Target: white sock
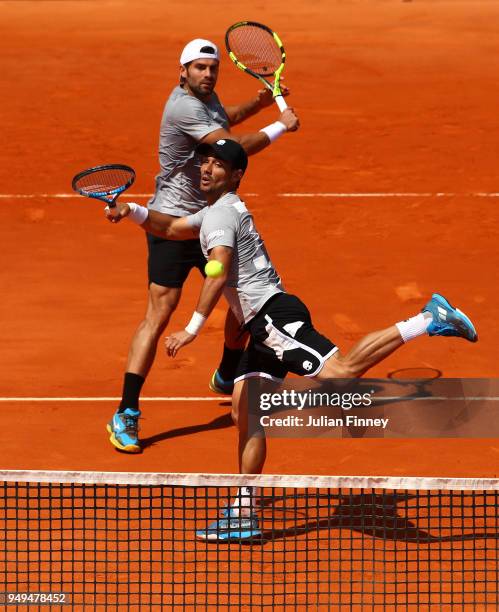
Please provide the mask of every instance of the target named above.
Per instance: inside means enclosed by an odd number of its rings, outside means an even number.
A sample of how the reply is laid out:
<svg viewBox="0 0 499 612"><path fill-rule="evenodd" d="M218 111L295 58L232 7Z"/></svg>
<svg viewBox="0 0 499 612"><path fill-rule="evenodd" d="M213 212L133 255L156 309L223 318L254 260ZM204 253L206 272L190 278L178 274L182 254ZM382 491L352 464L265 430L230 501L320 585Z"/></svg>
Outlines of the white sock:
<svg viewBox="0 0 499 612"><path fill-rule="evenodd" d="M256 504L257 487L247 486L242 486L239 490L237 495L231 507L234 516L250 516Z"/></svg>
<svg viewBox="0 0 499 612"><path fill-rule="evenodd" d="M432 316L430 312L419 313L419 314L404 321L395 324L401 336L404 343L426 333L428 327L432 320Z"/></svg>

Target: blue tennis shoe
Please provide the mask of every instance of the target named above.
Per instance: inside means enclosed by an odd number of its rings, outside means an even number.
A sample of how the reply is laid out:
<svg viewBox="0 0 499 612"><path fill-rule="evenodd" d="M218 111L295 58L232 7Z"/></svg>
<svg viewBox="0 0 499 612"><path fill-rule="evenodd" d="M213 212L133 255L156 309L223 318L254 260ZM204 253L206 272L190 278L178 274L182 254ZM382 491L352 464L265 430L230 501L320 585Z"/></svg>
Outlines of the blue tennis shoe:
<svg viewBox="0 0 499 612"><path fill-rule="evenodd" d="M262 533L259 527L259 523L257 515L253 514L249 516L240 516L231 508L226 508L222 510L222 518L215 520L205 529L197 530L196 537L201 540L218 541L239 540L248 539L260 536Z"/></svg>
<svg viewBox="0 0 499 612"><path fill-rule="evenodd" d="M474 326L470 319L462 312L450 304L445 297L435 292L431 299L422 310L422 312L429 312L433 319L426 331L431 336L453 336L463 338L471 342L475 342L479 339Z"/></svg>
<svg viewBox="0 0 499 612"><path fill-rule="evenodd" d="M127 408L122 412L116 412L113 416L111 422L107 424L107 429L110 434L110 441L120 451L131 453L139 453L142 451L138 437L139 426L138 425L138 420L141 414L138 409Z"/></svg>
<svg viewBox="0 0 499 612"><path fill-rule="evenodd" d="M234 386L234 381L232 380L227 381L222 378L219 373L218 368L214 373L210 381L209 386L210 390L216 393L224 395L232 395L233 390Z"/></svg>

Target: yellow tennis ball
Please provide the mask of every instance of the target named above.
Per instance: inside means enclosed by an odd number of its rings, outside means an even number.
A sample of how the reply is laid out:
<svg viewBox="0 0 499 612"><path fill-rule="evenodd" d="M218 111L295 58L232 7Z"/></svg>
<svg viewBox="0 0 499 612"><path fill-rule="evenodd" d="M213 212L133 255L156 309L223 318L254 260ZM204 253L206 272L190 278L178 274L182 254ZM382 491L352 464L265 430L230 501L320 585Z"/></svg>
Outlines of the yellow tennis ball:
<svg viewBox="0 0 499 612"><path fill-rule="evenodd" d="M205 272L208 277L213 278L217 278L221 276L224 272L224 267L222 263L216 260L209 260L205 266Z"/></svg>

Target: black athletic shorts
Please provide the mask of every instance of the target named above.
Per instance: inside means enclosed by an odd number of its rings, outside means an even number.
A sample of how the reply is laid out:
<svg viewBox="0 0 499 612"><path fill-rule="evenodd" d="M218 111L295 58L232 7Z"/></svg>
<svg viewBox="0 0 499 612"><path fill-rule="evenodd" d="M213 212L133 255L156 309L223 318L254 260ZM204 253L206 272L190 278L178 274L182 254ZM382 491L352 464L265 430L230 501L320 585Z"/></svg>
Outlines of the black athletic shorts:
<svg viewBox="0 0 499 612"><path fill-rule="evenodd" d="M303 302L295 296L284 293L279 293L271 298L254 318L248 323L247 328L251 336L250 342L239 363L235 381L256 376L283 380L289 371L302 376L313 377L319 373L327 359L339 349L332 342L314 329L309 311Z"/></svg>
<svg viewBox="0 0 499 612"><path fill-rule="evenodd" d="M178 288L182 287L190 271L193 267L198 268L204 277L204 268L206 264L206 260L201 250L199 239L180 241L176 241L168 240L147 234L148 252L148 273L149 283L154 283L161 286L167 287Z"/></svg>

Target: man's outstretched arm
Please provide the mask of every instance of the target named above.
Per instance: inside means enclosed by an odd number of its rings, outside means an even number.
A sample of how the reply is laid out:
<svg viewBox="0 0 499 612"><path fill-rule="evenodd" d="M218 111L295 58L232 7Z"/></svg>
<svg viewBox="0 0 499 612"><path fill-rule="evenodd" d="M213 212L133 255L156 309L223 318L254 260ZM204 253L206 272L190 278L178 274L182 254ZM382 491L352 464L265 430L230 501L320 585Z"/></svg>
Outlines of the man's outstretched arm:
<svg viewBox="0 0 499 612"><path fill-rule="evenodd" d="M156 211L151 210L133 203L119 203L115 209L110 209L106 207L105 211L107 219L113 223L118 223L124 218L128 217L145 231L162 238L170 240L185 240L199 238L199 228L192 226L187 219L189 217L177 217Z"/></svg>

